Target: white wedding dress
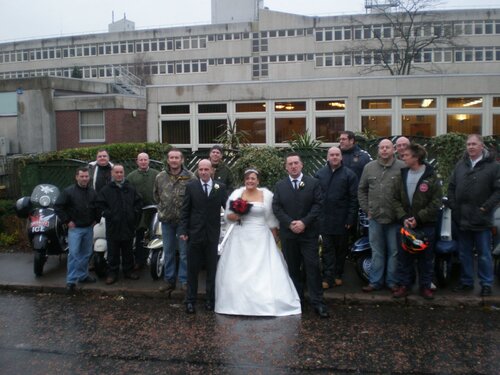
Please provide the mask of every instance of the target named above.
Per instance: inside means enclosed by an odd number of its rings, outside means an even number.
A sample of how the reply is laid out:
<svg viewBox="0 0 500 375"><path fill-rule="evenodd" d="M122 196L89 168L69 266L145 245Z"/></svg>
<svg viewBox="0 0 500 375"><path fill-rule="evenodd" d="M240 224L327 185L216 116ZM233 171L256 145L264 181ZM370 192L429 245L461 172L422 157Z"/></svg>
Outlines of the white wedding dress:
<svg viewBox="0 0 500 375"><path fill-rule="evenodd" d="M264 193L264 202L251 202L253 206L248 214L244 215L241 220L241 225L235 224L225 244L217 266L215 297L215 312L222 314L260 316L280 316L300 314L301 310L300 300L292 281L289 276L286 262L281 252L275 243L270 227L277 226L277 221L272 212L271 204L272 200L272 193L266 189L262 189ZM245 188L240 188L232 193L228 201L238 199Z"/></svg>

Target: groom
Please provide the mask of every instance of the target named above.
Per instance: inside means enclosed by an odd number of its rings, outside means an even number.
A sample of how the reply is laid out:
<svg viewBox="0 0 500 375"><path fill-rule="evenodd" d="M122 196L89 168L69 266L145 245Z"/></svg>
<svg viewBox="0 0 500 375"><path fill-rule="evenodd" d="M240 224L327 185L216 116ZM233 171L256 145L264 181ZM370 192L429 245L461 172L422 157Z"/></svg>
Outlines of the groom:
<svg viewBox="0 0 500 375"><path fill-rule="evenodd" d="M210 160L204 159L198 163L198 179L190 181L187 185L181 211L181 232L180 239L188 241L187 260L187 273L186 312L194 315L198 288L198 276L203 261L206 266L206 298L205 307L207 311L213 311L215 299L215 278L217 263L217 251L220 233L220 217L221 207L225 207L227 196L225 184L212 181L213 169Z"/></svg>
<svg viewBox="0 0 500 375"><path fill-rule="evenodd" d="M309 299L317 314L322 318L328 318L329 314L324 301L319 264L318 243L319 232L318 217L321 213L322 201L322 191L318 180L308 176L304 176L302 172L303 164L298 153L291 153L286 156L285 167L289 175L276 184L273 200L273 211L280 223L280 234L283 253L288 266L290 276L302 300L304 292L301 277L301 263L305 269L308 288Z"/></svg>

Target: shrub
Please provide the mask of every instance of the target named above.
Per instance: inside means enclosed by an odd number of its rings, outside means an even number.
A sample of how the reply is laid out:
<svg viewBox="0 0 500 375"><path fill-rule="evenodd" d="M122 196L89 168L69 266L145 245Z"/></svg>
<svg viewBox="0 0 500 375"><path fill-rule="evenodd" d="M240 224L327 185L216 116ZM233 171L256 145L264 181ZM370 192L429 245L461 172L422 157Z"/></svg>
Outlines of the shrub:
<svg viewBox="0 0 500 375"><path fill-rule="evenodd" d="M273 190L275 185L278 180L284 177L286 173L284 169L283 158L279 149L267 146L261 147L252 146L242 147L238 160L234 164L232 168L236 182L243 184L243 176L244 172L247 168L252 167L258 170L260 174L260 185Z"/></svg>
<svg viewBox="0 0 500 375"><path fill-rule="evenodd" d="M450 133L442 135L433 138L431 150L436 159L436 165L437 171L443 181L443 191L446 194L448 183L454 168L457 162L464 153L466 140L467 135L459 133Z"/></svg>

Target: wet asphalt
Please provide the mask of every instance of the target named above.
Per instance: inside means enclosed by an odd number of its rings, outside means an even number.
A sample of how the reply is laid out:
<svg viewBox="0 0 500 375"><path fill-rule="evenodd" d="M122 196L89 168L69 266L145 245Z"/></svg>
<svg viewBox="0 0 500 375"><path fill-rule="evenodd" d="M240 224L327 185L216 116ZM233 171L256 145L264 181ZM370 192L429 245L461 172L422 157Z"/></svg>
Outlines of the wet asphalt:
<svg viewBox="0 0 500 375"><path fill-rule="evenodd" d="M183 305L172 299L113 296L83 295L70 296L47 293L20 293L2 291L0 295L0 373L7 374L312 374L497 374L500 355L500 311L490 307L440 307L397 305L378 305L353 306L328 302L331 313L331 319L319 319L309 308L300 316L261 318L226 316L200 310L195 316L185 314Z"/></svg>
<svg viewBox="0 0 500 375"><path fill-rule="evenodd" d="M495 284L493 297L479 298L479 286L471 293L459 294L451 292L451 286L437 291L434 301L423 300L416 292L404 300L394 300L387 290L369 294L360 292L363 283L355 273L352 263L347 262L344 286L326 291L325 296L331 315L330 319L319 319L312 309L306 306L302 315L276 318L259 318L220 315L203 310L203 282L200 282L200 302L196 316L184 312L183 293L177 289L169 299L157 290L163 281L152 281L148 269L143 270L139 281L121 280L109 287L101 280L94 284L79 285L76 293L67 296L65 289L65 258L50 257L42 277L34 277L32 253L1 253L0 258L0 374L300 374L304 373L333 374L500 374L500 288Z"/></svg>

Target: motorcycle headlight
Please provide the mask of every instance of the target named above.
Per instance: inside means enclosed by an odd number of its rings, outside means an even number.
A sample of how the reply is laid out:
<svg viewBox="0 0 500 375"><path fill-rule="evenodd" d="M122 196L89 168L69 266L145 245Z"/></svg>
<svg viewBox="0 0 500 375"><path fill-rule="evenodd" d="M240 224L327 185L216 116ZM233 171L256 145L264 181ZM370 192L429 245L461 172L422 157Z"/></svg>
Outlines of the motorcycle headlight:
<svg viewBox="0 0 500 375"><path fill-rule="evenodd" d="M39 199L39 204L43 207L47 207L49 206L51 202L51 198L50 197L45 195L46 196L41 196Z"/></svg>

